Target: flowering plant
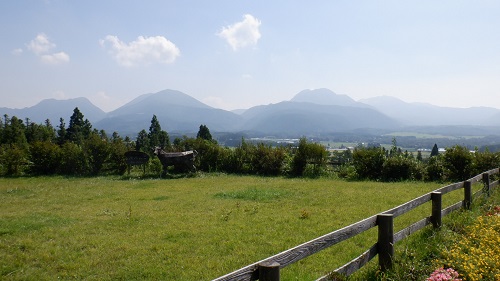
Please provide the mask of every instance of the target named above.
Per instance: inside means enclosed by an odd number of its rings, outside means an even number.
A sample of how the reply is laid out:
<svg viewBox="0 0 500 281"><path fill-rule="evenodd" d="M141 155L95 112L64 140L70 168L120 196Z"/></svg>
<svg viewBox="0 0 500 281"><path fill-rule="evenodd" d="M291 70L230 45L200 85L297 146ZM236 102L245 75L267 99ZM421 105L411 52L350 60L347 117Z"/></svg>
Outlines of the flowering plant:
<svg viewBox="0 0 500 281"><path fill-rule="evenodd" d="M485 215L490 216L500 216L500 206L496 206L493 208L494 209L490 211Z"/></svg>
<svg viewBox="0 0 500 281"><path fill-rule="evenodd" d="M442 267L437 269L430 275L431 276L425 280L430 281L460 281L463 280L458 278L459 274L453 269L451 268L445 269Z"/></svg>

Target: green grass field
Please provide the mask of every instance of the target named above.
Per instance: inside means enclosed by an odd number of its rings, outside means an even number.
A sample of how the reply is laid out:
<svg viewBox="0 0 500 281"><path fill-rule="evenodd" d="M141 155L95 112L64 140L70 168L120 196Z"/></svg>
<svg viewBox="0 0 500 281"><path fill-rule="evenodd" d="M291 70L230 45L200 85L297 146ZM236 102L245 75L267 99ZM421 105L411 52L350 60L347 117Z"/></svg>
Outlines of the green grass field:
<svg viewBox="0 0 500 281"><path fill-rule="evenodd" d="M56 279L115 280L210 280L297 245L403 203L442 186L436 183L397 183L351 182L328 179L294 179L200 174L194 178L162 180L158 179L123 179L115 177L87 178L42 177L26 178L0 178L0 280L52 280ZM362 252L376 240L375 229L303 260L282 270L282 280L314 280L348 261ZM417 219L430 214L430 205L426 204L411 214L396 218L396 231ZM445 205L460 200L462 193L445 196Z"/></svg>

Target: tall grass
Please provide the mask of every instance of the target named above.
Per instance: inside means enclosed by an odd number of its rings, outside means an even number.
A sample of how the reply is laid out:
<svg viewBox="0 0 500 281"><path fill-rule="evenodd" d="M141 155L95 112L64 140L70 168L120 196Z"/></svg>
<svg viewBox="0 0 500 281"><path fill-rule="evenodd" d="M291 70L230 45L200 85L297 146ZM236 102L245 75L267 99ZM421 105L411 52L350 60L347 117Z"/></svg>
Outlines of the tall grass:
<svg viewBox="0 0 500 281"><path fill-rule="evenodd" d="M112 177L88 178L41 177L35 178L0 179L0 280L52 280L56 279L123 280L161 279L168 280L209 280L403 203L442 186L434 183L399 183L349 182L327 179L291 179L242 176L202 175L192 178L162 180L154 179L137 180ZM282 280L314 280L358 255L374 242L377 234L371 231L312 256L282 270ZM430 215L430 205L411 216L419 217ZM415 218L409 217L395 221L397 229ZM457 194L454 201L458 201L461 195Z"/></svg>

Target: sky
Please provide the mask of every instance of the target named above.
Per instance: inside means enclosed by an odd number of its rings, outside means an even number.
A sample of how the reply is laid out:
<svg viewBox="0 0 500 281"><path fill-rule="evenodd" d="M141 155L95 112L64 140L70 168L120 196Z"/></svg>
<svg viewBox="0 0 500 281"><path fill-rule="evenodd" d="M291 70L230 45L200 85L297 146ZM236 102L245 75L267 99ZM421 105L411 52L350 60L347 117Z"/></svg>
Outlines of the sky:
<svg viewBox="0 0 500 281"><path fill-rule="evenodd" d="M315 0L307 1L285 0L212 0L160 0L88 0L84 1L42 0L0 1L0 107L20 108L32 106L44 99L66 99L84 97L108 113L141 95L168 89L179 90L211 106L228 110L241 109L288 100L304 89L327 88L338 94L345 94L356 100L379 96L392 96L407 102L423 102L441 106L458 107L486 106L500 108L500 1L422 0L365 0Z"/></svg>

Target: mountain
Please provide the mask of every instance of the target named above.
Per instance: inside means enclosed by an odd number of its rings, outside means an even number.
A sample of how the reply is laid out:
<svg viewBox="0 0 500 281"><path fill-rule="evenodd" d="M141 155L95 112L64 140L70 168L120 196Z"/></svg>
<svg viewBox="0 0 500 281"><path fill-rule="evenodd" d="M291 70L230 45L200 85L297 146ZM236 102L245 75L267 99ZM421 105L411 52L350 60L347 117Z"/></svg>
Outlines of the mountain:
<svg viewBox="0 0 500 281"><path fill-rule="evenodd" d="M156 115L163 129L170 133L173 132L190 133L197 132L201 124L205 125L213 131L229 131L236 130L242 121L242 117L234 113L220 109L213 108L179 91L171 90L166 90L155 93L142 95L121 107L107 114L105 118L95 124L95 127L111 132L116 131L124 135L135 135L142 129L148 130L153 115Z"/></svg>
<svg viewBox="0 0 500 281"><path fill-rule="evenodd" d="M105 117L106 113L94 105L86 98L81 97L72 99L64 100L49 99L43 100L39 103L31 107L20 109L0 108L0 112L2 115L6 114L10 116L15 116L23 120L27 118L36 123L44 123L48 118L55 127L58 123L60 118L64 118L65 122L68 123L71 115L73 114L73 110L77 107L84 114L84 118L89 120L91 123L96 122Z"/></svg>
<svg viewBox="0 0 500 281"><path fill-rule="evenodd" d="M398 120L407 125L415 126L416 125L420 126L463 125L483 126L500 125L500 110L495 108L483 107L459 108L441 107L424 103L408 103L393 97L381 96L358 101L374 107L375 108L388 116Z"/></svg>
<svg viewBox="0 0 500 281"><path fill-rule="evenodd" d="M365 104L358 102L346 95L341 95L337 94L330 90L325 88L309 90L311 89L304 90L295 95L290 101L295 102L305 102L323 105L337 105L341 106L364 107L370 107Z"/></svg>
<svg viewBox="0 0 500 281"><path fill-rule="evenodd" d="M398 122L388 117L373 109L368 108L334 105L324 105L307 102L285 101L280 103L261 106L257 106L249 109L242 114L245 121L243 129L249 131L256 131L269 134L279 135L290 134L295 135L316 134L349 131L364 128L393 129L399 126Z"/></svg>

